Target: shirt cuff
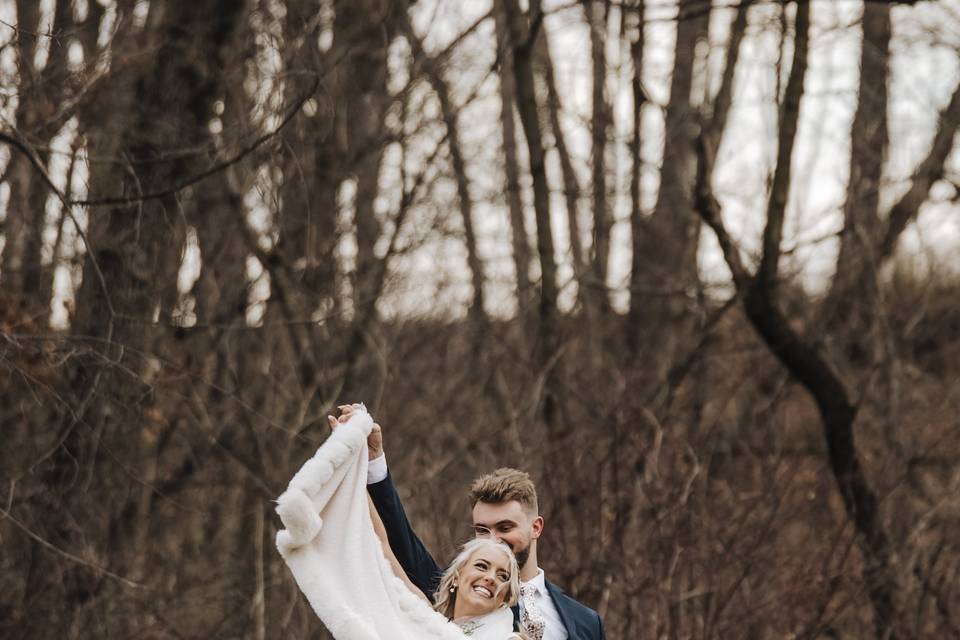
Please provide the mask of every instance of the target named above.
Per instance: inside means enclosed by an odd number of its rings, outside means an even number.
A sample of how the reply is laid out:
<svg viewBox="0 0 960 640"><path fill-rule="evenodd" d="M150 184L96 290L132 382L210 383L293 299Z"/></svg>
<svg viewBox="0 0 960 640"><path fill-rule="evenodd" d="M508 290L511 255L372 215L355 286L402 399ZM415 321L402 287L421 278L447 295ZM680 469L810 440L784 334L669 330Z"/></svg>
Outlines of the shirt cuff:
<svg viewBox="0 0 960 640"><path fill-rule="evenodd" d="M368 462L367 485L379 483L386 479L388 474L388 469L385 454L381 454L380 456Z"/></svg>

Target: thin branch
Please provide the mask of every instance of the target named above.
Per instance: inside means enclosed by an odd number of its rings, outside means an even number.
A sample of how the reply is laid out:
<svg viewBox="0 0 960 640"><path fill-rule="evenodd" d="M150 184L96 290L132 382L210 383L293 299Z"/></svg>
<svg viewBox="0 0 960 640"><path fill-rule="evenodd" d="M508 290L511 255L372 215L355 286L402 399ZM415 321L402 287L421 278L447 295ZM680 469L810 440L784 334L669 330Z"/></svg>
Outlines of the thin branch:
<svg viewBox="0 0 960 640"><path fill-rule="evenodd" d="M694 201L695 209L710 228L714 231L726 262L730 270L737 290L742 291L749 287L752 277L744 265L737 247L726 229L722 219L721 207L713 192L711 181L713 170L713 147L702 135L698 137L696 145L698 157Z"/></svg>
<svg viewBox="0 0 960 640"><path fill-rule="evenodd" d="M69 35L70 34L47 32L38 32L32 31L18 27L17 25L11 24L3 20L0 20L0 24L11 29L17 34L25 34L35 38L48 38L53 40L57 40L65 35Z"/></svg>
<svg viewBox="0 0 960 640"><path fill-rule="evenodd" d="M0 509L0 520L8 520L32 539L44 547L74 563L81 565L97 573L116 580L129 587L139 589L151 589L148 586L112 572L104 567L97 565L57 547L34 532L16 518L6 509Z"/></svg>
<svg viewBox="0 0 960 640"><path fill-rule="evenodd" d="M226 160L215 164L207 169L186 179L174 186L162 190L145 193L134 197L122 196L73 201L69 204L89 206L126 205L164 198L175 194L234 165L277 135L289 124L307 101L315 94L320 84L320 77L314 73L314 81L309 91L305 92L276 128L258 138L250 145Z"/></svg>
<svg viewBox="0 0 960 640"><path fill-rule="evenodd" d="M742 0L737 8L737 12L730 29L730 35L727 46L725 66L722 75L721 84L713 100L711 119L708 128L718 149L720 140L725 128L727 119L732 102L735 75L739 59L740 47L746 31L749 9L755 4L756 0Z"/></svg>
<svg viewBox="0 0 960 640"><path fill-rule="evenodd" d="M791 178L792 155L798 126L800 106L808 59L810 9L808 1L799 1L797 5L794 52L780 119L780 134L776 167L767 210L767 221L763 238L763 253L757 277L759 285L765 290L772 292L776 289L785 214Z"/></svg>
<svg viewBox="0 0 960 640"><path fill-rule="evenodd" d="M883 261L892 255L901 234L909 223L915 218L921 205L926 201L930 189L935 182L943 177L945 164L952 148L954 138L960 124L960 81L953 92L950 102L941 112L938 119L939 124L928 154L916 169L910 188L890 210L886 231L876 250L877 261Z"/></svg>

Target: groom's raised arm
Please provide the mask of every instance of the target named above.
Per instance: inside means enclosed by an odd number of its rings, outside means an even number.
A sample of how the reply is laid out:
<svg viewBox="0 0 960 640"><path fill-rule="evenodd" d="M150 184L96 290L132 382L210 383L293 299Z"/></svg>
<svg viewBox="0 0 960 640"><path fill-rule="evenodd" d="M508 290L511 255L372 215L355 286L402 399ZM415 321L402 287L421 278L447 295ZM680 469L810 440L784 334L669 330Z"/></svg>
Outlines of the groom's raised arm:
<svg viewBox="0 0 960 640"><path fill-rule="evenodd" d="M384 524L391 549L409 578L431 601L439 583L442 570L418 537L410 524L395 486L387 470L385 458L381 455L377 460L371 460L367 489L374 505Z"/></svg>
<svg viewBox="0 0 960 640"><path fill-rule="evenodd" d="M369 462L368 467L367 489L374 506L383 523L391 550L408 577L431 601L439 583L442 571L414 531L408 520L397 491L389 474L383 447L382 429L375 422L367 440ZM328 417L331 428L336 429L339 422L346 422L355 410L362 408L360 404L338 406L341 413L340 418Z"/></svg>

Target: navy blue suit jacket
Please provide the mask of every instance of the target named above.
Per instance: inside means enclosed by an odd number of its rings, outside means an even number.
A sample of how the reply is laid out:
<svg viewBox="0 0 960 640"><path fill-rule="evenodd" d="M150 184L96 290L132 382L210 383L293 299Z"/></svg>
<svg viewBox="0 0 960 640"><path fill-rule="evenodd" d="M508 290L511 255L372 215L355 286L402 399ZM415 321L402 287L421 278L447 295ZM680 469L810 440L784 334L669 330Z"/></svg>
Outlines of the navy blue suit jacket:
<svg viewBox="0 0 960 640"><path fill-rule="evenodd" d="M416 534L410 524L389 473L385 480L368 486L368 492L384 524L392 550L411 581L431 599L437 588L443 571ZM575 600L551 582L546 581L546 588L567 631L569 640L606 640L601 619L596 612ZM516 606L514 610L515 620L518 614Z"/></svg>

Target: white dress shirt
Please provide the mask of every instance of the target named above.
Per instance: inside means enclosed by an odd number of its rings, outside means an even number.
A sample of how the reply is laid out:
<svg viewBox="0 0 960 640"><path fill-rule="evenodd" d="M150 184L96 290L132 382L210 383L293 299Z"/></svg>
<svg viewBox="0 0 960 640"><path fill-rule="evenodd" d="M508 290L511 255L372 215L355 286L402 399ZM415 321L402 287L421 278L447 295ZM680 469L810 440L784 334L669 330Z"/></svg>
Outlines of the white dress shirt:
<svg viewBox="0 0 960 640"><path fill-rule="evenodd" d="M385 455L383 453L378 457L369 461L367 472L367 485L375 484L385 480L388 474L388 468Z"/></svg>
<svg viewBox="0 0 960 640"><path fill-rule="evenodd" d="M567 640L568 635L557 609L546 588L544 571L540 568L537 575L531 580L523 583L534 588L534 603L546 622L543 640Z"/></svg>

